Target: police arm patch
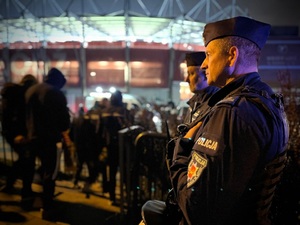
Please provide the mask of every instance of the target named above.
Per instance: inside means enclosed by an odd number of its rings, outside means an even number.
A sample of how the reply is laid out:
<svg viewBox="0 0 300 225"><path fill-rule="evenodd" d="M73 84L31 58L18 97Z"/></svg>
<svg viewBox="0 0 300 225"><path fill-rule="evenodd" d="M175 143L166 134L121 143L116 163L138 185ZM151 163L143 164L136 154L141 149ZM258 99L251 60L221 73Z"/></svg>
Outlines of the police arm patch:
<svg viewBox="0 0 300 225"><path fill-rule="evenodd" d="M192 186L198 180L202 173L205 168L206 168L207 164L207 159L206 159L194 151L193 150L191 162L190 160L188 167L187 182L187 186L188 188Z"/></svg>

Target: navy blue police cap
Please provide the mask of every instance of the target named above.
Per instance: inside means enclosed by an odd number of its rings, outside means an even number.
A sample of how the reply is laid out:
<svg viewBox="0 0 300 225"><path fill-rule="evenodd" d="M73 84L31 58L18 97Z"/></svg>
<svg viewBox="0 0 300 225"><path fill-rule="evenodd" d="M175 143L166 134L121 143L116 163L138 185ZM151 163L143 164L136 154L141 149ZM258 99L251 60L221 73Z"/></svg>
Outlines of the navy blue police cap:
<svg viewBox="0 0 300 225"><path fill-rule="evenodd" d="M187 66L187 67L190 66L201 66L201 65L205 58L206 57L205 52L194 52L190 53L186 53L186 57L185 58Z"/></svg>
<svg viewBox="0 0 300 225"><path fill-rule="evenodd" d="M248 40L255 43L261 50L265 44L270 32L271 25L249 18L241 16L232 18L218 21L206 24L204 28L203 36L205 45L206 46L213 40L229 36L237 36Z"/></svg>

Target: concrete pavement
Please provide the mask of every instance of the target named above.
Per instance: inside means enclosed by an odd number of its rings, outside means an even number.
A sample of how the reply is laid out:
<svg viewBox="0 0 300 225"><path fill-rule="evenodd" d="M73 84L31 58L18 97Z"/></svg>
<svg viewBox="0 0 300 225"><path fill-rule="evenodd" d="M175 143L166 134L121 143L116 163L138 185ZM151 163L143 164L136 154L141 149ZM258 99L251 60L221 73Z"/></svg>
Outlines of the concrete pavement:
<svg viewBox="0 0 300 225"><path fill-rule="evenodd" d="M30 211L24 211L20 206L20 201L21 199L20 194L21 182L19 179L15 185L16 190L10 194L0 192L0 224L11 225L15 224L30 225L62 224L63 225L118 225L125 224L132 225L126 222L120 213L120 207L111 205L111 203L107 195L103 195L101 192L100 184L96 183L91 187L92 193L89 198L79 189L74 189L72 181L57 181L55 203L56 201L57 208L60 213L59 219L56 223L42 220L40 210L41 206L41 200L39 196L42 190L41 186L37 184L33 184L33 189L37 194L34 205L35 209Z"/></svg>

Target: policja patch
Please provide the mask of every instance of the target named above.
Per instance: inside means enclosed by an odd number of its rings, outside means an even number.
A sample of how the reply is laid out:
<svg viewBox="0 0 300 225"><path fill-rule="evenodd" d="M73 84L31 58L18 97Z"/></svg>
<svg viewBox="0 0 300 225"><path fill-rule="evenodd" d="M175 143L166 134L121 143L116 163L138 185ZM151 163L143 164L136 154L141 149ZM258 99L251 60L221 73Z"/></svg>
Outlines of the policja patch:
<svg viewBox="0 0 300 225"><path fill-rule="evenodd" d="M187 186L188 188L192 186L198 179L201 175L204 169L206 168L207 164L207 159L206 159L194 151L193 150L192 157L192 158L188 166L187 182Z"/></svg>

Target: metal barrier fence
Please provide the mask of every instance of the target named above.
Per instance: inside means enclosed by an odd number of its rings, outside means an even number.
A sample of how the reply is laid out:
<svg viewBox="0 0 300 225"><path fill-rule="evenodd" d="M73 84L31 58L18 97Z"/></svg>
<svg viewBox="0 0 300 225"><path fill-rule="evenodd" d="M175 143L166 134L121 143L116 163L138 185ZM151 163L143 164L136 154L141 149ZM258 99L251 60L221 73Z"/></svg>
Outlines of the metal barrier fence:
<svg viewBox="0 0 300 225"><path fill-rule="evenodd" d="M120 153L120 180L121 214L127 216L132 219L139 216L142 205L149 199L165 200L169 191L171 186L169 180L165 158L168 139L166 134L148 131L144 131L142 127L136 126L132 126L132 127L124 129L119 132L119 137L120 143L119 147Z"/></svg>

